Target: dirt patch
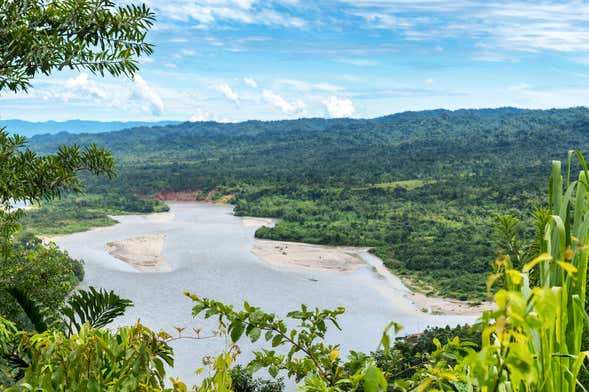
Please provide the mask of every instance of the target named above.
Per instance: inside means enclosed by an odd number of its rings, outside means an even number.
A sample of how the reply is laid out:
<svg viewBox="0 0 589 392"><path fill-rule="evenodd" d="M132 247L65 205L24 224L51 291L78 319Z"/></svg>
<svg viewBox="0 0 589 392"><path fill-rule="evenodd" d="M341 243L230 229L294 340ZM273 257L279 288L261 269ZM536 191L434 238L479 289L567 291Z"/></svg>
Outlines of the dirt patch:
<svg viewBox="0 0 589 392"><path fill-rule="evenodd" d="M235 197L232 194L218 195L218 192L213 190L207 193L200 190L190 190L186 191L171 192L173 191L159 192L151 195L141 196L141 198L148 199L156 199L162 201L176 201L193 202L197 201L204 202L210 202L224 204L228 203Z"/></svg>
<svg viewBox="0 0 589 392"><path fill-rule="evenodd" d="M156 199L162 201L196 201L198 197L202 194L202 191L182 191L180 192L159 192L149 196L146 196L146 198Z"/></svg>

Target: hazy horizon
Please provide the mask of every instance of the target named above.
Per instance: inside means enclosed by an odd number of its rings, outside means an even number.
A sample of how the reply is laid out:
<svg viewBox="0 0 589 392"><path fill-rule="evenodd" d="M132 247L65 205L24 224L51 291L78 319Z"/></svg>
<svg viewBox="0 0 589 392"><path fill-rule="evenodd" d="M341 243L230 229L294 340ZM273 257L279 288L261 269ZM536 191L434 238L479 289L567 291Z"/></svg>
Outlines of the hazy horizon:
<svg viewBox="0 0 589 392"><path fill-rule="evenodd" d="M181 123L186 122L201 123L214 122L222 124L240 123L252 121L270 122L275 121L291 121L316 119L327 120L349 119L356 120L370 120L407 113L443 111L455 112L459 111L496 110L506 109L538 111L559 110L563 110L579 108L589 109L589 105L576 105L578 106L541 108L530 108L510 106L486 107L469 107L450 109L441 107L428 109L407 110L403 111L387 113L378 116L370 117L343 117L315 116L292 118L263 119L253 118L231 121L203 120L194 120L164 119L142 120L138 119L120 120L109 120L101 119L97 120L82 118L74 118L63 120L52 120L54 119L36 121L20 118L0 118L0 124L6 122L14 121L23 122L31 124L45 124L49 123L62 124L73 122L81 122L111 124L112 123L143 123L148 124L171 123Z"/></svg>

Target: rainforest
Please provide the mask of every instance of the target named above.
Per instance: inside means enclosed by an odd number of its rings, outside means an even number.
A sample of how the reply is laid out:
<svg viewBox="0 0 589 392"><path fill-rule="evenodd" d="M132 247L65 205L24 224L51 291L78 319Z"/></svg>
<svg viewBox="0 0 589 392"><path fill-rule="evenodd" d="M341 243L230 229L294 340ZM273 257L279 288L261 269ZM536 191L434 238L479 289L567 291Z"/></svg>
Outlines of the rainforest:
<svg viewBox="0 0 589 392"><path fill-rule="evenodd" d="M9 391L330 392L456 391L461 392L586 391L589 386L589 302L586 291L589 256L589 112L582 84L588 9L578 2L517 3L375 2L336 0L331 2L231 0L122 2L111 0L0 0L0 249L0 390ZM8 116L47 121L6 120ZM450 107L455 109L412 110L416 108Z"/></svg>
<svg viewBox="0 0 589 392"><path fill-rule="evenodd" d="M88 177L86 196L67 198L27 215L31 229L41 230L44 220L51 222L72 213L78 214L79 223L98 218L87 214L103 212L102 219L115 207L131 213L158 209L149 196L169 192L198 192L202 198L222 199L235 204L235 214L279 218L277 226L260 228L255 235L261 238L335 245L369 246L395 273L412 277L425 291L470 301L485 299L485 274L491 270L489 262L497 251L493 231L497 215L511 215L528 223L518 229L531 239L529 215L534 209L546 206L543 196L548 188L545 173L552 159L564 160L569 149L589 145L585 130L589 120L589 110L584 108L538 111L505 108L492 110L475 110L410 112L369 120L331 120L313 119L273 122L248 122L235 124L193 123L165 127L139 128L105 134L38 136L31 139L31 146L39 153L52 153L61 144L89 145L95 143L112 151L117 161L118 176L112 180Z"/></svg>

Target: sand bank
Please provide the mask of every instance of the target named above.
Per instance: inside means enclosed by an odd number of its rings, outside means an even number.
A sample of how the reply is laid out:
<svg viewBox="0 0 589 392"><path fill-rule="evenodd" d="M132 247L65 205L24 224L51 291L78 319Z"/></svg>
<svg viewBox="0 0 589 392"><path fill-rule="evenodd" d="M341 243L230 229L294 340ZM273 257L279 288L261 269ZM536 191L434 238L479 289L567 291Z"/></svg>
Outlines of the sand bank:
<svg viewBox="0 0 589 392"><path fill-rule="evenodd" d="M251 217L242 217L241 220L244 226L249 227L255 227L257 228L263 226L267 226L271 227L275 224L276 220L271 218Z"/></svg>
<svg viewBox="0 0 589 392"><path fill-rule="evenodd" d="M144 272L164 272L171 271L171 267L167 262L162 255L166 236L162 234L153 234L130 238L124 240L106 243L106 248L109 254L116 258L125 262L131 265L137 269Z"/></svg>
<svg viewBox="0 0 589 392"><path fill-rule="evenodd" d="M419 309L425 313L451 315L481 315L484 311L493 309L494 304L490 302L484 302L474 305L467 301L463 301L455 299L430 296L415 288L416 285L409 278L403 277L399 277L391 272L378 257L370 254L370 258L365 258L368 264L372 266L377 274L390 283L390 286L397 287L402 286L402 292L404 297L408 299Z"/></svg>
<svg viewBox="0 0 589 392"><path fill-rule="evenodd" d="M412 301L418 308L425 312L434 314L457 315L480 315L485 311L494 309L495 304L491 302L483 302L476 305L472 305L465 301L454 299L446 298L430 297L422 293L416 292L412 292L405 296Z"/></svg>
<svg viewBox="0 0 589 392"><path fill-rule="evenodd" d="M312 268L349 272L366 265L360 255L361 252L365 252L366 248L349 247L337 246L339 247L300 243L277 241L262 240L256 239L251 252L265 262L275 267Z"/></svg>
<svg viewBox="0 0 589 392"><path fill-rule="evenodd" d="M486 302L474 306L465 301L444 298L430 297L422 293L413 291L406 287L405 283L387 269L377 257L371 257L379 261L368 261L367 253L370 248L335 246L329 246L289 242L264 240L256 239L251 252L264 262L276 268L287 269L313 269L330 270L340 272L352 272L359 268L369 266L382 278L389 281L390 285L381 286L377 288L387 296L398 296L400 291L394 291L392 287L402 287L401 294L408 299L420 310L426 313L452 315L478 315L485 311L493 308L493 304Z"/></svg>

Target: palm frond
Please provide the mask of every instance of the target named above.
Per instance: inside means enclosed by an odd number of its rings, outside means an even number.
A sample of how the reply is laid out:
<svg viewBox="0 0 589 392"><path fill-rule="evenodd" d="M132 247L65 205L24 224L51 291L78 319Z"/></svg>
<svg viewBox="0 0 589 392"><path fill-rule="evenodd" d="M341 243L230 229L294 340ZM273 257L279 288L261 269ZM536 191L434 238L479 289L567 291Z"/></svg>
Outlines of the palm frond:
<svg viewBox="0 0 589 392"><path fill-rule="evenodd" d="M101 328L109 324L116 318L124 314L127 308L133 306L132 301L120 297L112 291L107 292L104 288L98 291L93 287L88 290L80 290L73 294L67 301L61 311L68 331L71 334L80 330L83 324L87 323L93 328Z"/></svg>
<svg viewBox="0 0 589 392"><path fill-rule="evenodd" d="M11 287L6 290L20 306L26 316L35 330L40 333L44 332L49 329L51 322L47 310L41 306L38 302L31 298L22 290L15 287Z"/></svg>

